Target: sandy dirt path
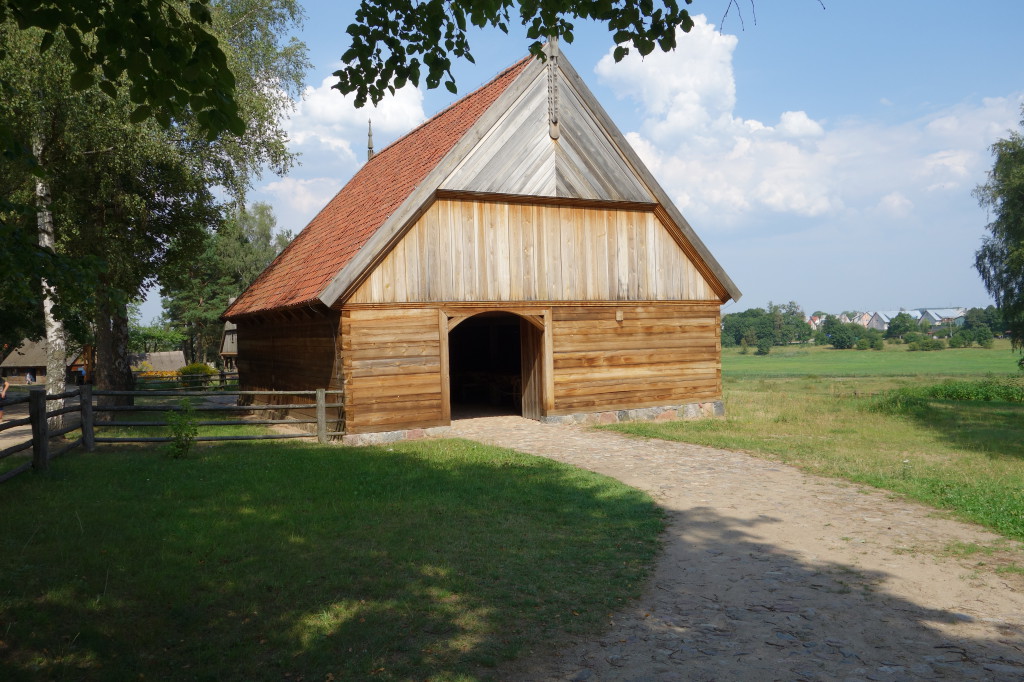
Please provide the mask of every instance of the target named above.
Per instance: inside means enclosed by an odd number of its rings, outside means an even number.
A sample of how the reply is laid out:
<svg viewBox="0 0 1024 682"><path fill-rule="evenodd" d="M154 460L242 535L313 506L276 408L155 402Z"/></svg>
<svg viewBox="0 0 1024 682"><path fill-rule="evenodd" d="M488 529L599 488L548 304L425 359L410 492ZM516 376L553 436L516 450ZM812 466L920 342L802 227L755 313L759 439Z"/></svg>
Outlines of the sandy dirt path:
<svg viewBox="0 0 1024 682"><path fill-rule="evenodd" d="M977 563L994 557L950 557L945 550L953 542L993 545L1000 537L974 526L945 519L933 510L874 489L807 474L791 467L735 452L679 443L641 439L575 426L552 426L515 417L491 417L454 422L452 434L540 455L609 475L651 494L669 512L666 545L647 589L635 605L609 618L608 630L596 640L571 642L557 652L542 651L497 676L513 680L631 680L1024 680L1024 581L1019 574L999 574Z"/></svg>

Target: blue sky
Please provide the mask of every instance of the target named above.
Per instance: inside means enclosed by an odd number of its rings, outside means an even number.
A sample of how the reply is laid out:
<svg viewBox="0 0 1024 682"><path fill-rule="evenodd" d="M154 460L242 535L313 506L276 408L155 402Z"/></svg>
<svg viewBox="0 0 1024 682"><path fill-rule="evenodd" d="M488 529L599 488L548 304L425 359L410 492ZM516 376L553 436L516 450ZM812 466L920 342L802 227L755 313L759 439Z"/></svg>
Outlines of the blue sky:
<svg viewBox="0 0 1024 682"><path fill-rule="evenodd" d="M1024 3L1008 0L967 4L942 0L840 0L737 3L723 19L728 0L697 0L691 7L698 24L673 53L611 62L611 35L601 26L578 24L574 42L561 48L744 295L724 313L795 299L807 313L991 304L971 263L989 218L970 194L992 165L988 146L1020 122L1024 87L1019 31L1024 22ZM458 98L443 89L428 92L407 88L375 109L357 110L331 86L355 2L309 1L302 34L313 64L304 101L298 103L287 126L302 163L285 178L266 176L257 182L249 200L270 202L281 227L298 232L365 161L366 119L373 118L375 146L379 149ZM525 54L529 42L520 30L509 36L492 30L471 36L476 64L459 63L454 70L461 95L470 91Z"/></svg>

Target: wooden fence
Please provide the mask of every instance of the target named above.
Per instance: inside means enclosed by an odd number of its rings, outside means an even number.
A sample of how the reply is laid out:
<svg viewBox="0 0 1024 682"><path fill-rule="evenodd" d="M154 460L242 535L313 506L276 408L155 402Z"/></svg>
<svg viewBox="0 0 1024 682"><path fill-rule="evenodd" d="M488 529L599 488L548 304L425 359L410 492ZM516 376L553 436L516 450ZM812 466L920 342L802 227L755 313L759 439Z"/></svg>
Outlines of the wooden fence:
<svg viewBox="0 0 1024 682"><path fill-rule="evenodd" d="M0 425L0 432L20 426L30 425L32 434L30 439L0 451L0 460L27 449L32 448L32 456L30 460L0 475L0 483L30 469L45 470L51 460L81 446L91 449L92 445L87 442L84 417L81 423L55 430L49 429L49 419L64 414L83 411L81 406L86 402L81 399L79 405L67 406L53 410L47 411L47 401L61 401L82 396L82 387L58 395L47 395L43 386L30 389L28 397L5 400L5 411L9 406L28 402L30 415L26 418L7 421ZM50 451L50 439L61 436L76 430L83 431L78 438L63 445L56 450Z"/></svg>
<svg viewBox="0 0 1024 682"><path fill-rule="evenodd" d="M331 436L344 435L343 431L329 429L329 422L337 423L341 419L327 420L327 409L343 408L342 402L327 402L327 395L339 395L343 391L319 389L308 391L246 391L217 389L213 391L148 390L130 391L93 390L93 386L85 385L61 394L47 395L44 387L32 388L26 398L13 398L5 401L5 408L28 402L29 417L0 423L0 432L31 424L32 437L0 451L0 460L32 448L31 459L17 467L0 474L0 483L28 470L47 470L50 461L78 447L90 453L97 443L165 443L174 440L172 436L97 436L97 429L131 427L167 427L170 421L96 420L96 413L175 412L190 409L196 412L243 413L297 409L304 410L315 409L315 418L222 419L196 420L195 426L239 426L283 424L294 425L316 424L315 432L212 436L197 436L194 441L233 441L302 438L316 438L319 443L329 443ZM96 405L95 397L138 397L209 398L236 395L235 405L201 403L187 408L180 405ZM237 404L242 397L249 399L259 396L301 396L314 398L312 403L269 404ZM49 424L55 416L78 413L78 422L53 430ZM51 450L51 440L75 431L81 432L77 438ZM77 403L47 411L47 403L78 398Z"/></svg>

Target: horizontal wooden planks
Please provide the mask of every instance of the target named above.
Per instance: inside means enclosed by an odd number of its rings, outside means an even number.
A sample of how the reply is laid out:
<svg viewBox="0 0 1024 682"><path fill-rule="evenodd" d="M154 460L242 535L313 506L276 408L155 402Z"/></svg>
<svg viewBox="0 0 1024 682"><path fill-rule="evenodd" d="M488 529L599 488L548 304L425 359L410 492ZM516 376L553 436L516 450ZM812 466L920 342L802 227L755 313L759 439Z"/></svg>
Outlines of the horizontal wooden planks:
<svg viewBox="0 0 1024 682"><path fill-rule="evenodd" d="M717 304L683 305L666 304L616 308L556 307L552 313L554 384L554 413L614 410L657 405L680 404L721 398L720 319Z"/></svg>
<svg viewBox="0 0 1024 682"><path fill-rule="evenodd" d="M445 198L436 200L345 303L366 304L490 301L501 302L550 301L721 301L718 295L652 209L540 204Z"/></svg>
<svg viewBox="0 0 1024 682"><path fill-rule="evenodd" d="M354 433L424 427L446 423L442 386L441 332L438 311L433 308L411 309L395 309L343 310L341 321L342 343L342 365L345 383L346 431Z"/></svg>

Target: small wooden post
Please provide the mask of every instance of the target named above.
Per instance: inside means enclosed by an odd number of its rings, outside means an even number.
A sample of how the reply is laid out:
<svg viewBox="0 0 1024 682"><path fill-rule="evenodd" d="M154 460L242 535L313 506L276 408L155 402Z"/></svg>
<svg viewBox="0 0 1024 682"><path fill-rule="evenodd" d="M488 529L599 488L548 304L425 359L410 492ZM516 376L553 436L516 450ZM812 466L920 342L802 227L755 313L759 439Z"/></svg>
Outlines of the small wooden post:
<svg viewBox="0 0 1024 682"><path fill-rule="evenodd" d="M327 445L328 441L326 419L326 390L319 387L316 391L316 426L318 443Z"/></svg>
<svg viewBox="0 0 1024 682"><path fill-rule="evenodd" d="M82 442L85 452L93 452L95 447L94 434L94 421L92 399L92 386L83 384L80 388L80 406L81 424Z"/></svg>
<svg viewBox="0 0 1024 682"><path fill-rule="evenodd" d="M49 434L46 404L46 387L32 387L29 393L29 408L32 433L32 443L33 455L32 468L37 471L42 471L48 469L49 455L48 449L49 441Z"/></svg>

